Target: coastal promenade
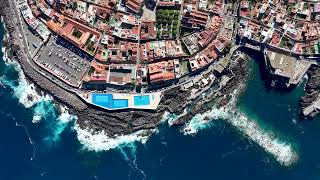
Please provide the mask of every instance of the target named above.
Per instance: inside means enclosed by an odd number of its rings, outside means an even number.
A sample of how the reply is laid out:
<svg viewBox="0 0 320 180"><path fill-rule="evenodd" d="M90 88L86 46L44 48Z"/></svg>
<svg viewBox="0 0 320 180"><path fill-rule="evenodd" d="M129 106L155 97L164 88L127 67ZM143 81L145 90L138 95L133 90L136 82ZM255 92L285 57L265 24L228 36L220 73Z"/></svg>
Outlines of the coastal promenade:
<svg viewBox="0 0 320 180"><path fill-rule="evenodd" d="M241 45L234 45L227 54L221 56L213 62L199 70L199 74L192 76L185 76L178 84L174 84L165 89L157 89L156 91L148 93L118 93L116 92L110 93L106 91L85 91L81 89L75 88L61 81L50 75L46 71L40 70L32 59L32 56L26 48L28 44L26 39L21 39L15 43L25 50L18 53L17 60L29 79L33 80L39 87L54 95L54 97L71 107L72 111L77 113L78 119L76 123L83 129L90 129L98 132L103 131L107 137L112 137L129 134L142 130L146 130L155 129L162 119L164 113L171 110L169 106L175 107L172 112L179 114L186 110L186 106L195 99L211 88L212 83L206 83L209 78L216 79L223 88L219 88L214 97L220 98L221 104L226 103L228 98L233 91L238 88L245 79L246 70L245 65L241 64L240 58L232 58L235 53ZM287 152L275 147L274 150L268 152L274 155L279 153L284 162L287 163L289 158L283 154ZM243 132L250 135L245 128L250 127L256 128L245 121L240 121L239 124L233 124L235 127L244 128ZM264 148L275 145L269 140L261 143L261 139L257 138L252 140ZM197 114L202 113L211 107L200 106L204 104L199 103L198 108L191 112ZM198 93L190 94L195 85L200 83L205 84ZM19 29L14 29L14 31L20 31L24 33L21 19L19 19ZM226 76L218 77L211 76L217 71ZM184 118L183 123L187 122L193 117L189 114ZM181 89L185 85L193 82L189 88ZM236 69L228 69L230 63L232 63ZM14 8L17 18L19 15L16 8ZM46 83L42 83L42 79L47 79ZM24 58L26 54L28 58Z"/></svg>
<svg viewBox="0 0 320 180"><path fill-rule="evenodd" d="M27 43L25 37L21 35L24 33L19 12L16 8L17 8L14 1L5 1L5 3L0 6L2 12L0 13L6 26L6 30L8 35L7 41L8 45L6 50L10 50L10 45L14 45L19 46L19 50L15 51L16 55L10 59L18 62L21 68L24 72L27 78L31 81L37 84L40 89L45 91L52 95L55 99L65 104L69 107L76 110L83 110L88 107L76 96L74 89L67 86L58 81L48 73L44 71L39 69L36 64L32 61L31 54L29 53Z"/></svg>
<svg viewBox="0 0 320 180"><path fill-rule="evenodd" d="M84 94L78 88L60 78L60 80L53 76L52 75L49 70L45 70L40 64L35 62L34 59L35 55L41 48L43 43L41 43L41 47L40 45L35 52L31 55L29 51L27 49L26 53L28 56L27 61L33 69L43 76L45 77L53 83L54 83L64 89L76 95L82 99L84 98L79 94ZM202 71L199 75L193 76L189 76L177 84L174 84L168 87L156 90L157 91L152 91L152 93L160 93L166 91L168 91L177 87L184 87L182 86L189 83L193 83L202 79L206 75L213 72L216 64L210 64L207 68L207 69ZM23 27L22 17L18 14L20 14L18 10L17 9L17 5L13 3L14 9L16 14L18 18L19 26L21 31L24 32ZM240 45L236 45L231 48L230 53L226 54L228 56L221 59L230 59L230 58L234 51L240 47L242 47ZM26 50L28 46L26 45L28 44L27 40L24 35L21 43L24 48ZM192 95L191 98L195 98L201 94L202 93L197 93ZM210 84L209 84L201 91L199 92L203 92L209 88L210 88ZM95 104L89 101L84 101L87 103L91 104ZM222 29L221 27L219 33L221 33ZM38 68L39 66L43 68ZM111 109L107 108L109 110L113 110ZM154 109L156 108L152 108L150 109ZM211 41L213 40L212 38Z"/></svg>
<svg viewBox="0 0 320 180"><path fill-rule="evenodd" d="M40 62L39 57L36 57L38 53L41 49L45 43L45 42L40 43L40 44L32 54L30 52L28 46L29 42L24 34L28 34L25 32L23 18L19 12L19 6L16 1L11 1L10 5L15 12L17 19L18 17L19 28L22 33L21 45L26 53L28 58L26 59L30 66L32 68L41 75L43 76L55 84L69 92L75 94L79 96L78 92L82 91L78 88L79 84L76 86L73 84L71 84L63 79L59 77L57 78L53 75L49 69L43 66ZM160 93L164 91L168 91L177 87L195 80L196 79L198 79L202 77L202 75L198 75L194 77L185 78L185 79L186 80L163 89L159 89L153 92L156 93ZM204 74L208 74L205 72L212 71L212 67L211 65L207 68L210 70L205 71ZM204 48L214 40L214 38L211 38L210 41ZM221 32L222 31L222 27L221 26L220 31ZM191 55L195 57L196 54ZM139 61L136 63L139 64Z"/></svg>
<svg viewBox="0 0 320 180"><path fill-rule="evenodd" d="M251 40L244 44L242 44L240 39L240 44L233 46L228 54L226 54L226 57L220 57L215 61L202 68L200 73L196 75L187 75L179 79L177 77L177 83L173 83L172 85L162 88L149 91L152 93L161 93L179 87L183 87L187 84L189 85L193 84L198 81L208 81L205 77L215 71L221 62L225 61L225 59L230 59L234 51L240 47L243 46L261 51L264 49L269 49L276 52L283 53L289 53L287 49L280 48L255 41ZM26 36L22 35L21 44L24 50L28 57L26 60L33 69L40 74L55 84L69 92L79 96L79 94L82 94L82 90L78 88L82 85L80 84L75 85L71 84L60 77L56 77L52 74L50 70L42 66L35 58L37 54L41 49L46 42L43 42L37 47L35 51L31 54L28 48L29 43ZM24 29L24 23L20 13L19 12L17 1L11 1L10 5L15 12L17 19L18 17L19 28L22 33L19 34L26 34L26 31ZM201 52L207 48L216 38L209 38L209 42L201 49L197 52L191 55L190 58L197 56ZM220 26L219 31L215 37L221 35L225 30L224 24L226 24L225 19L223 20L222 26ZM226 6L223 2L222 7L224 13L220 12L219 16L226 17L225 13L227 13ZM233 36L235 36L239 26L238 25L239 23L235 21L234 26L235 27L232 31ZM295 78L294 82L291 83L297 83L301 78L306 71L303 71L304 73L295 72L299 75L299 78ZM191 97L195 98L199 95L202 93L194 93ZM206 86L205 85L204 89L210 88L210 84ZM140 65L139 59L135 65ZM142 25L138 22L139 27ZM103 34L107 33L105 30ZM237 8L238 4L234 7ZM235 19L236 17L231 16ZM290 55L295 55L291 53ZM87 103L89 101L84 101ZM140 47L140 40L139 43ZM180 10L181 13L181 7ZM232 40L235 41L235 39Z"/></svg>
<svg viewBox="0 0 320 180"><path fill-rule="evenodd" d="M23 35L21 42L23 48L28 56L27 61L33 69L46 78L57 85L65 90L78 96L81 89L78 88L82 85L80 84L71 84L63 78L54 76L49 69L45 68L42 64L35 60L36 55L41 49L44 43L45 42L41 43L39 47L31 54L27 47L29 43L26 37ZM161 92L168 91L177 87L197 81L203 79L204 76L214 71L217 66L218 62L208 64L206 67L202 67L202 71L199 75L191 76L188 75L182 78L178 79L178 83L175 83L167 87L154 90L151 92ZM260 51L265 48L269 48L273 51L280 52L289 53L288 51L282 48L276 48L276 47L257 42L252 41L248 41L248 44L243 44L247 47L251 48L255 47L259 47ZM25 32L23 24L23 18L22 18L18 8L17 1L11 1L10 5L14 10L19 23L19 27L20 31ZM234 50L235 50L244 45L235 45L231 48L230 52L226 56L228 57L220 58L216 61L222 61L222 59L230 59L231 55L232 55ZM191 58L198 55L198 53L204 50L208 46L216 39L212 37L206 45L200 50L196 53L191 55ZM227 22L223 22L221 26L217 35L218 36L223 33L224 29L223 25ZM223 11L227 12L225 4L223 2L222 7ZM226 17L222 10L219 16ZM233 31L233 37L238 30L237 28L236 28ZM259 45L257 46L249 46L250 42L253 45ZM140 63L139 58L136 64L139 65ZM238 22L236 22L235 27L238 27ZM210 87L209 85L204 88L207 89ZM237 3L235 7L239 7ZM139 46L140 46L140 41L138 41ZM138 23L140 28L141 24ZM182 7L179 11L181 12ZM139 54L138 58L140 56L140 52ZM105 34L105 30L103 34ZM225 19L222 20L225 21ZM21 33L22 34L26 33Z"/></svg>
<svg viewBox="0 0 320 180"><path fill-rule="evenodd" d="M76 89L68 84L64 83L63 82L58 80L50 74L45 71L42 71L38 66L33 60L33 59L38 52L41 48L43 44L43 41L41 44L33 54L30 54L30 52L28 49L28 41L25 36L24 34L25 34L23 23L24 23L19 10L16 0L12 1L11 0L9 6L10 4L11 9L13 9L15 13L15 17L19 20L17 21L20 32L24 35L21 36L24 38L20 39L21 48L22 46L23 48L23 49L26 55L27 55L27 59L26 60L32 69L36 71L44 77L45 77L53 83L54 83L60 87L70 92L75 93L76 91Z"/></svg>

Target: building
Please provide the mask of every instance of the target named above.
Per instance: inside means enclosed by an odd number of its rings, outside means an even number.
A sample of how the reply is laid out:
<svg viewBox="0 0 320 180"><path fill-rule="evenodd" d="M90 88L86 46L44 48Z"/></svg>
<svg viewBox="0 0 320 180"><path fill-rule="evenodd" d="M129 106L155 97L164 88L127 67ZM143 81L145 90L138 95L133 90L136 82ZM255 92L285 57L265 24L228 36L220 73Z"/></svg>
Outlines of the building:
<svg viewBox="0 0 320 180"><path fill-rule="evenodd" d="M197 10L191 6L189 5L187 5L186 10L185 8L184 12L181 23L182 23L182 25L189 27L200 27L204 28L207 24L208 18L208 12L207 12L203 10Z"/></svg>
<svg viewBox="0 0 320 180"><path fill-rule="evenodd" d="M138 14L140 11L143 1L144 0L126 0L126 1L125 5L128 10Z"/></svg>
<svg viewBox="0 0 320 180"><path fill-rule="evenodd" d="M70 18L60 15L57 19L56 17L57 21L51 20L47 23L48 27L59 35L90 55L93 56L95 55L97 49L97 45L100 40L102 34L98 31L82 24Z"/></svg>
<svg viewBox="0 0 320 180"><path fill-rule="evenodd" d="M174 65L174 61L172 60L168 60L170 61L163 61L155 63L149 64L148 69L150 83L154 83L162 81L166 81L171 80L175 78Z"/></svg>
<svg viewBox="0 0 320 180"><path fill-rule="evenodd" d="M40 21L36 18L34 16L30 8L26 2L23 3L19 5L19 9L25 21L31 29L35 32L41 37L44 42L48 41L49 37L51 33L50 32L47 28L44 23Z"/></svg>
<svg viewBox="0 0 320 180"><path fill-rule="evenodd" d="M142 40L149 39L155 39L156 37L156 31L155 22L153 21L143 20L141 23L140 37Z"/></svg>

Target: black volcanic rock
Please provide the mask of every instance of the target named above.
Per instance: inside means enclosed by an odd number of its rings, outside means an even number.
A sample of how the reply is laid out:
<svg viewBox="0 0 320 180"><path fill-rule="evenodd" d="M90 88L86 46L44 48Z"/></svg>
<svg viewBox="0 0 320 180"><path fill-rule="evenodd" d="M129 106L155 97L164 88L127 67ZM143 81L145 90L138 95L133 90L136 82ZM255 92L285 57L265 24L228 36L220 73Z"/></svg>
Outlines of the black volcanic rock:
<svg viewBox="0 0 320 180"><path fill-rule="evenodd" d="M305 94L304 96L300 98L300 102L301 108L302 110L314 103L318 98L320 93L320 67L312 65L307 72L308 78L309 78L305 88ZM306 116L311 118L315 117L318 113L318 111L314 111L308 115Z"/></svg>
<svg viewBox="0 0 320 180"><path fill-rule="evenodd" d="M155 111L146 112L142 111L132 111L109 112L87 104L80 99L77 95L62 88L43 76L33 69L27 61L28 55L24 53L23 48L20 47L20 44L18 24L16 24L14 19L15 15L13 9L10 9L9 0L4 0L0 5L0 14L3 18L9 38L6 39L5 43L5 47L15 52L13 57L10 59L19 63L27 79L32 82L41 90L53 96L55 100L66 105L70 108L70 112L78 116L77 122L81 128L89 128L93 130L103 130L110 135L121 134L126 134L143 129L150 129L155 128L160 121L166 108L160 107ZM169 100L171 96L165 99ZM171 95L169 91L168 95Z"/></svg>
<svg viewBox="0 0 320 180"><path fill-rule="evenodd" d="M65 89L54 83L44 76L38 73L27 61L29 57L23 50L19 36L20 32L18 23L16 23L15 18L14 9L10 7L10 0L3 0L0 4L0 14L3 18L8 32L9 38L6 39L5 45L7 49L11 49L14 55L11 59L19 63L28 80L32 82L41 90L52 95L55 100L66 105L70 109L70 113L76 114L78 118L76 122L81 128L88 128L94 131L99 131L103 130L111 136L119 134L129 134L144 129L154 129L160 122L165 111L169 111L173 113L180 114L183 112L187 105L194 104L190 111L185 115L180 117L174 124L179 124L181 125L187 122L197 113L204 113L210 109L210 102L217 101L222 106L226 104L230 99L230 95L242 82L248 71L246 61L235 62L230 66L231 71L226 72L227 76L234 74L234 78L228 82L226 86L205 101L200 99L191 102L186 100L190 95L190 91L183 90L179 87L164 91L162 99L157 109L153 111L132 111L128 110L118 111L107 111L97 107L89 105L80 99L76 94ZM309 85L317 86L319 85L314 83Z"/></svg>

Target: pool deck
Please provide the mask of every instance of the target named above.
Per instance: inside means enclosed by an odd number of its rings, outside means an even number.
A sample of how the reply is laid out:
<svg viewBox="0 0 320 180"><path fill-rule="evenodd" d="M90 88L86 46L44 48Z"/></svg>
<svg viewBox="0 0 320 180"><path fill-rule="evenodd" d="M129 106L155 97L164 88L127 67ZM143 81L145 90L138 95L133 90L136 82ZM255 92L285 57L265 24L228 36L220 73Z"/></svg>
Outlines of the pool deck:
<svg viewBox="0 0 320 180"><path fill-rule="evenodd" d="M131 109L138 109L153 110L157 109L158 106L161 100L162 94L161 92L147 93L109 93L89 92L77 92L78 95L84 100L88 103L102 108L104 109L111 110ZM128 100L128 107L122 108L112 108L112 109L95 104L92 100L92 95L95 94L112 94L114 100L115 99L124 99ZM134 97L137 96L146 96L149 95L150 97L150 104L146 105L143 105L135 106L134 101Z"/></svg>

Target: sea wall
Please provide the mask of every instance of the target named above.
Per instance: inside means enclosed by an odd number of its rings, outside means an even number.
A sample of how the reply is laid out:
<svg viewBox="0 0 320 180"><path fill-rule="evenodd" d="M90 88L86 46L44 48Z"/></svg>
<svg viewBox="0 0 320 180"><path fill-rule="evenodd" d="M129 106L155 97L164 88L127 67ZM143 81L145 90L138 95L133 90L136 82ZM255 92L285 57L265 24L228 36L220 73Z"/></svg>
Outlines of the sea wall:
<svg viewBox="0 0 320 180"><path fill-rule="evenodd" d="M37 72L28 62L33 60L24 52L22 42L19 35L20 33L19 24L16 19L14 10L12 7L10 0L4 0L0 5L0 16L2 16L5 24L8 38L7 37L3 43L6 49L12 52L10 59L19 63L27 79L36 85L38 89L47 93L53 96L55 100L66 105L70 108L70 112L78 116L77 124L82 128L86 129L89 128L93 130L103 130L110 136L117 134L126 134L143 129L150 129L155 128L160 121L164 112L164 108L160 108L155 112L136 111L132 112L128 111L120 112L108 112L99 108L90 106L77 97L77 95L62 88Z"/></svg>
<svg viewBox="0 0 320 180"><path fill-rule="evenodd" d="M10 8L9 0L4 0L0 5L0 14L3 18L3 20L6 26L6 32L8 36L4 41L4 45L7 50L11 50L14 54L10 59L15 61L19 63L27 78L34 83L43 90L49 93L53 96L58 100L68 105L68 106L78 110L83 110L88 107L83 103L73 94L67 92L60 87L56 85L50 81L46 78L42 76L37 72L29 65L28 61L32 61L28 56L23 50L19 36L20 33L18 28L19 26L15 17L13 8Z"/></svg>
<svg viewBox="0 0 320 180"><path fill-rule="evenodd" d="M19 63L26 77L40 89L53 96L55 100L66 105L70 109L70 113L75 114L78 118L76 122L81 129L89 129L96 132L103 131L109 136L113 136L121 134L128 134L147 129L154 129L161 122L163 115L166 111L177 114L183 113L186 107L191 104L195 104L191 110L191 113L181 116L177 124L183 124L191 120L192 116L198 113L202 113L206 111L211 107L211 103L217 103L222 106L226 104L230 98L230 94L234 89L238 87L240 82L244 80L243 76L247 70L246 68L239 68L239 66L245 66L245 64L239 64L235 61L230 71L226 71L225 75L235 76L224 87L207 99L199 99L195 101L186 100L190 94L190 90L183 90L179 87L168 90L163 93L163 97L157 110L153 111L132 111L128 110L120 111L109 111L93 106L87 104L80 99L77 95L58 85L38 72L34 68L30 63L32 60L24 50L23 43L18 34L23 34L19 28L19 24L16 19L13 6L9 0L4 0L0 5L0 14L3 18L9 38L8 37L4 43L5 47L13 52L11 59Z"/></svg>

